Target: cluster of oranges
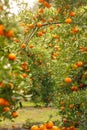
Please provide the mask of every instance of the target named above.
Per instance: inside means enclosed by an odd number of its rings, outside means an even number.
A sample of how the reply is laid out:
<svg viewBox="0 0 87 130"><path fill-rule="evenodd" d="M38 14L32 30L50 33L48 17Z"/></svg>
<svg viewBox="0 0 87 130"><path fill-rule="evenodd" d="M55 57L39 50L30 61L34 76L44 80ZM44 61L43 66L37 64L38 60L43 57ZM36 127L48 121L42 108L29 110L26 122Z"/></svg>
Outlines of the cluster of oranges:
<svg viewBox="0 0 87 130"><path fill-rule="evenodd" d="M49 3L44 0L38 0L38 2L39 2L43 5L48 8L52 7L51 6Z"/></svg>
<svg viewBox="0 0 87 130"><path fill-rule="evenodd" d="M73 126L69 126L71 127L64 127L60 130L79 130Z"/></svg>
<svg viewBox="0 0 87 130"><path fill-rule="evenodd" d="M6 113L10 112L11 108L10 110L10 105L8 100L4 98L0 98L0 105L3 109L3 112ZM10 113L13 118L16 118L18 115L19 114L15 111L11 112L13 113Z"/></svg>
<svg viewBox="0 0 87 130"><path fill-rule="evenodd" d="M84 84L80 84L80 86L79 87L75 85L72 85L70 88L71 90L77 92L79 89L80 87L80 89L84 87ZM83 62L82 61L78 61L75 65L74 63L74 68L78 68L83 66ZM65 82L69 84L73 82L72 79L73 78L67 77L64 79Z"/></svg>
<svg viewBox="0 0 87 130"><path fill-rule="evenodd" d="M82 61L78 61L77 63L73 65L74 68L78 68L83 66L83 62ZM67 77L63 80L67 83L71 83L72 81L73 80L69 77Z"/></svg>
<svg viewBox="0 0 87 130"><path fill-rule="evenodd" d="M11 38L15 35L14 34L13 30L6 31L5 28L6 27L2 24L0 24L0 36L5 36L9 38ZM16 57L14 53L10 53L8 56L9 59L13 61L17 58Z"/></svg>
<svg viewBox="0 0 87 130"><path fill-rule="evenodd" d="M71 31L72 34L77 34L79 31L79 29L76 25Z"/></svg>
<svg viewBox="0 0 87 130"><path fill-rule="evenodd" d="M54 125L53 121L49 121L49 122L39 125L33 125L30 130L60 130L60 128L59 127Z"/></svg>
<svg viewBox="0 0 87 130"><path fill-rule="evenodd" d="M5 98L0 98L0 106L9 106L9 104L8 100L4 99Z"/></svg>
<svg viewBox="0 0 87 130"><path fill-rule="evenodd" d="M49 121L49 122L42 124L38 125L34 125L29 129L32 130L76 130L78 129L73 126L67 127L63 127L61 128L55 125L54 125L53 121Z"/></svg>
<svg viewBox="0 0 87 130"><path fill-rule="evenodd" d="M65 21L67 24L71 24L72 22L72 18L71 17L74 17L76 15L74 11L71 11L69 14L70 17L66 19Z"/></svg>
<svg viewBox="0 0 87 130"><path fill-rule="evenodd" d="M10 38L14 36L14 34L13 30L9 30L7 31L5 30L5 26L2 24L0 24L0 36L5 36L9 38Z"/></svg>

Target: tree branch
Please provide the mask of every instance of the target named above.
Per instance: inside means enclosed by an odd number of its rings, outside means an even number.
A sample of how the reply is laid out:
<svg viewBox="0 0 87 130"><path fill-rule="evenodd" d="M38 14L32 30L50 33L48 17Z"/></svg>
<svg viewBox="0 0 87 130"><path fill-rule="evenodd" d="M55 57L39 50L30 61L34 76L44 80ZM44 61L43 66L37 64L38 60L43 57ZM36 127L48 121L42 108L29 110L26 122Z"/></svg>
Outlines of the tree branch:
<svg viewBox="0 0 87 130"><path fill-rule="evenodd" d="M24 42L26 44L29 42L36 32L39 28L38 28L36 24L34 28L32 31L29 35L25 37ZM62 22L57 21L56 22L48 23L41 24L43 25L40 27L40 28L44 26L47 26L55 24L60 24Z"/></svg>

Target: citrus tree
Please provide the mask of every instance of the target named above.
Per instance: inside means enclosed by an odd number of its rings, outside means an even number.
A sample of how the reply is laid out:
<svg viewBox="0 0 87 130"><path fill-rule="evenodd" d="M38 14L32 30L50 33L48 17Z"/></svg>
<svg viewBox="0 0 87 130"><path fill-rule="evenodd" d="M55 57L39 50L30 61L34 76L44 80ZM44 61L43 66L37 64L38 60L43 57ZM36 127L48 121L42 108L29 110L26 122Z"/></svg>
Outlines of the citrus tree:
<svg viewBox="0 0 87 130"><path fill-rule="evenodd" d="M22 87L27 85L28 87L29 83L25 83L26 79L27 76L22 69L23 65L26 66L28 65L22 60L21 54L21 50L22 51L24 47L25 46L21 45L21 40L23 40L23 36L24 32L23 31L24 29L20 27L19 21L18 20L14 14L10 13L10 8L9 1L1 1L0 6L0 71L1 69L0 74L0 120L1 120L4 118L2 117L11 119L17 117L18 115L18 113L16 112L19 106L18 105L20 101L22 93Z"/></svg>

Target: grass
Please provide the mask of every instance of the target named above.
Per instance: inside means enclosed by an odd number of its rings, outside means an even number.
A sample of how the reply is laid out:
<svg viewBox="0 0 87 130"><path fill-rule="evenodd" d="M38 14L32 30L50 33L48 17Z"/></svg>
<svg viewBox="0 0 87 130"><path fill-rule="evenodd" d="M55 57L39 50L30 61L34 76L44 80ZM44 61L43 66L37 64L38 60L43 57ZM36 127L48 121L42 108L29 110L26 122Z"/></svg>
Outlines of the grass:
<svg viewBox="0 0 87 130"><path fill-rule="evenodd" d="M2 126L6 126L6 125L10 127L10 126L15 125L21 124L25 124L27 120L32 120L34 122L44 122L50 120L60 120L60 116L58 114L58 110L54 108L50 107L47 108L43 107L37 107L39 108L33 107L36 105L33 103L23 102L23 108L22 108L18 110L19 116L13 121L15 122L12 122L8 120L6 120L0 123L1 128Z"/></svg>

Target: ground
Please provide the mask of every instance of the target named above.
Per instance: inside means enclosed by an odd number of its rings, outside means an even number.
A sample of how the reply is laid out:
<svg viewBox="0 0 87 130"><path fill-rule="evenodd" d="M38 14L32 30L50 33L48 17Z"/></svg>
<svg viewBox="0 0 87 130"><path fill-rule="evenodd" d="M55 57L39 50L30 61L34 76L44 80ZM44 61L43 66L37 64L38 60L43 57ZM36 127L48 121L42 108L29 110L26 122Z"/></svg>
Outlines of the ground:
<svg viewBox="0 0 87 130"><path fill-rule="evenodd" d="M58 110L52 107L46 107L48 108L44 107L40 107L38 108L27 106L22 108L18 111L19 113L19 117L16 118L14 122L8 121L10 120L7 120L1 123L0 128L0 130L27 130L22 126L25 124L26 120L33 120L33 122L43 122L49 120L49 118L50 116L52 120L60 119L60 118L57 113L58 111ZM38 116L38 121L37 119Z"/></svg>

